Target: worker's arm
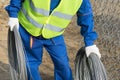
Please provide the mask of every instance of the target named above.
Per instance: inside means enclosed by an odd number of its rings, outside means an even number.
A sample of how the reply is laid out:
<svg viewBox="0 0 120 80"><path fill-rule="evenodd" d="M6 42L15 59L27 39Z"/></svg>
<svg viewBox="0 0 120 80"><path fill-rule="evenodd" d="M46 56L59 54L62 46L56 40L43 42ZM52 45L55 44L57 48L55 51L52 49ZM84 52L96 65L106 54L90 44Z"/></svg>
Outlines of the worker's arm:
<svg viewBox="0 0 120 80"><path fill-rule="evenodd" d="M80 31L82 36L84 37L85 46L89 46L94 44L94 40L98 39L97 38L97 34L94 30L94 25L93 14L90 2L88 1L90 0L83 0L82 4L77 14L77 23L80 27L81 25L81 31Z"/></svg>
<svg viewBox="0 0 120 80"><path fill-rule="evenodd" d="M5 8L8 13L9 17L12 17L17 18L18 17L18 13L20 10L22 6L22 2L25 0L10 0L10 4L7 6Z"/></svg>
<svg viewBox="0 0 120 80"><path fill-rule="evenodd" d="M8 26L9 26L11 31L13 31L13 28L16 26L18 30L19 26L18 18L16 17L18 17L18 13L20 10L22 6L22 2L25 0L10 0L10 4L7 6L5 8L8 13L9 17Z"/></svg>
<svg viewBox="0 0 120 80"><path fill-rule="evenodd" d="M77 13L77 23L80 27L81 25L81 31L80 31L82 36L84 37L84 41L86 48L86 52L87 56L91 55L89 54L93 52L97 54L98 54L99 57L101 57L100 52L99 54L99 49L97 47L94 43L94 42L97 38L98 36L94 29L94 25L93 14L91 5L89 0L83 0L82 4L80 8Z"/></svg>

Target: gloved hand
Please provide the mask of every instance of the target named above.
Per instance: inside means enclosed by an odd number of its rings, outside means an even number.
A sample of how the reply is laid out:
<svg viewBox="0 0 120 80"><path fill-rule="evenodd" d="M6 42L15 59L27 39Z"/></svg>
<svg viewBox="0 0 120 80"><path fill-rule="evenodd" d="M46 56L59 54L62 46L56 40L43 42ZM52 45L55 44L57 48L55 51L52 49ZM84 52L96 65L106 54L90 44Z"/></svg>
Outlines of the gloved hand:
<svg viewBox="0 0 120 80"><path fill-rule="evenodd" d="M87 57L89 57L90 54L93 53L97 54L100 59L101 57L101 55L97 46L96 45L92 45L92 46L85 47L85 49Z"/></svg>
<svg viewBox="0 0 120 80"><path fill-rule="evenodd" d="M11 31L13 31L13 28L16 27L18 28L16 29L19 29L19 25L18 18L14 18L10 17L8 22L8 26L9 26Z"/></svg>

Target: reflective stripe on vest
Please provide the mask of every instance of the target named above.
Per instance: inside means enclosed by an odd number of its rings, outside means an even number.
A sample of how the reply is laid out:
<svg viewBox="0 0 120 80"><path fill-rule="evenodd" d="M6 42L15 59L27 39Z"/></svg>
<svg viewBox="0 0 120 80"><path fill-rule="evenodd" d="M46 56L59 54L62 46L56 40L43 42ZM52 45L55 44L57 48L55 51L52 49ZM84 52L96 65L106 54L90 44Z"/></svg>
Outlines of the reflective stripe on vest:
<svg viewBox="0 0 120 80"><path fill-rule="evenodd" d="M29 16L24 8L22 6L22 9L21 9L24 15L26 15L27 20L34 25L39 28L42 28L43 26L43 24L41 24L35 21L30 17Z"/></svg>
<svg viewBox="0 0 120 80"><path fill-rule="evenodd" d="M58 32L60 32L64 30L64 28L60 28L52 25L50 24L48 24L44 27L46 28L53 31Z"/></svg>
<svg viewBox="0 0 120 80"><path fill-rule="evenodd" d="M39 8L35 8L35 6L33 4L32 0L30 0L30 7L36 12L43 15L48 16L49 16L49 11ZM55 16L66 19L71 20L72 16L73 15L70 15L58 12L55 12L51 15Z"/></svg>
<svg viewBox="0 0 120 80"><path fill-rule="evenodd" d="M39 28L42 28L44 26L42 24L38 23L32 19L32 18L28 16L26 10L23 8L21 9L24 15L26 15L27 20L34 25ZM46 28L56 32L60 32L65 29L63 28L61 28L48 24L44 27Z"/></svg>
<svg viewBox="0 0 120 80"><path fill-rule="evenodd" d="M45 16L49 16L49 11L46 10L41 8L35 8L34 4L33 4L32 0L30 0L30 7L36 12Z"/></svg>
<svg viewBox="0 0 120 80"><path fill-rule="evenodd" d="M69 20L72 20L70 19L74 16L67 14L62 13L55 11L57 12L55 12L51 15L56 16L57 16L57 17Z"/></svg>
<svg viewBox="0 0 120 80"><path fill-rule="evenodd" d="M27 31L34 36L38 36L42 34L44 38L50 38L60 35L64 32L64 30L70 22L72 18L77 11L80 7L82 2L82 0L61 0L58 6L53 10L51 14L49 14L50 12L50 0L25 0L23 4L22 8L18 15L19 20L20 22Z"/></svg>

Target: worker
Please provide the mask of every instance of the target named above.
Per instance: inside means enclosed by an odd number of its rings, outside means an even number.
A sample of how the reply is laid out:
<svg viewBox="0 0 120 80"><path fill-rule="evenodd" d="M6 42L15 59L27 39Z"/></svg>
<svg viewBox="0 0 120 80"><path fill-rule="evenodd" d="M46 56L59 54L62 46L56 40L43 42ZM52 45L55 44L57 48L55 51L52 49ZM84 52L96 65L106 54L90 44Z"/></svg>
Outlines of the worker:
<svg viewBox="0 0 120 80"><path fill-rule="evenodd" d="M5 8L8 13L9 17L8 25L9 25L11 31L13 31L14 27L17 27L18 31L19 30L25 49L25 54L27 55L26 62L27 60L28 74L28 80L41 80L41 75L40 77L38 68L42 62L43 51L43 47L47 50L54 64L54 80L71 80L73 79L68 57L66 47L64 40L63 33L66 27L67 27L71 20L74 15L77 14L77 24L82 27L81 28L80 32L83 37L84 37L85 49L87 57L89 56L91 52L96 53L99 57L100 59L101 55L98 48L94 43L94 42L97 38L98 37L96 32L94 29L94 24L92 8L89 0L10 0L10 4L7 6Z"/></svg>

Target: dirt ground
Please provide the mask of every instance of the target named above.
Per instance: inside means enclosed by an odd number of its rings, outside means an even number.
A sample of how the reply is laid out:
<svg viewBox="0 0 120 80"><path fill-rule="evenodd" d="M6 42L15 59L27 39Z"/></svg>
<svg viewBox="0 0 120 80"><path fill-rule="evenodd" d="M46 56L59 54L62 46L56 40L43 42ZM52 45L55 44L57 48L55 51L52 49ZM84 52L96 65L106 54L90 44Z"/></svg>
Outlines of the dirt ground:
<svg viewBox="0 0 120 80"><path fill-rule="evenodd" d="M95 29L98 33L99 37L96 41L95 43L99 48L102 55L102 57L101 59L106 69L109 80L120 80L120 2L119 0L115 0L112 2L105 3L103 0L100 5L96 3L100 1L98 0L91 0L92 2L94 12L95 28ZM7 54L7 30L8 30L7 26L8 16L4 9L4 6L9 3L8 2L7 0L0 0L0 80L10 80L9 68ZM71 67L74 75L74 62L77 51L80 47L84 46L83 37L80 35L79 31L80 27L77 26L76 21L76 16L75 16L69 26L66 30L64 35L65 37L65 41L67 46L68 54L70 62ZM53 80L53 73L54 67L50 58L47 52L44 49L43 62L40 68L40 73L43 80ZM101 6L103 7L100 7Z"/></svg>

